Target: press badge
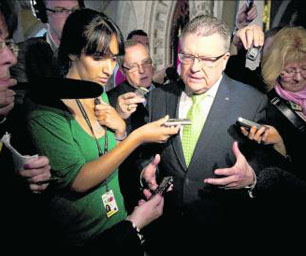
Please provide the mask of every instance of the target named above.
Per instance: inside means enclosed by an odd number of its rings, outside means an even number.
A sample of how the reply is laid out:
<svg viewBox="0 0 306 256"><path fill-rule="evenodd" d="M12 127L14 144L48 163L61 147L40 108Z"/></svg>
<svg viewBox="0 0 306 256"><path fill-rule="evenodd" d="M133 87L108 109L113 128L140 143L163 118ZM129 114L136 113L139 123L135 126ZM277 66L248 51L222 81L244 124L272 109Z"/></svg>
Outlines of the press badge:
<svg viewBox="0 0 306 256"><path fill-rule="evenodd" d="M109 218L113 215L118 212L118 207L116 203L114 195L112 190L110 190L108 191L102 195L102 199L104 207L106 211L106 216Z"/></svg>

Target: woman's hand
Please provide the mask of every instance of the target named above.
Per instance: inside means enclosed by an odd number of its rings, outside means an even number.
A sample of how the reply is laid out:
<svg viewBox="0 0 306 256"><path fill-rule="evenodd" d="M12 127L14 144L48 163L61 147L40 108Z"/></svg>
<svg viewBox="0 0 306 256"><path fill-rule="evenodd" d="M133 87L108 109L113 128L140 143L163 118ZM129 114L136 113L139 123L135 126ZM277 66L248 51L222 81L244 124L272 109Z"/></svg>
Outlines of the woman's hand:
<svg viewBox="0 0 306 256"><path fill-rule="evenodd" d="M263 125L259 130L254 126L251 128L249 132L243 127L241 127L241 132L251 140L253 140L260 144L261 143L267 144L271 145L272 144L275 150L276 150L280 153L285 156L287 154L286 150L285 145L281 136L275 127L268 125Z"/></svg>
<svg viewBox="0 0 306 256"><path fill-rule="evenodd" d="M172 126L166 126L162 125L169 119L168 115L154 122L149 123L140 127L133 132L134 133L138 135L142 143L149 142L164 143L173 135L177 134L179 131L181 126L180 125Z"/></svg>
<svg viewBox="0 0 306 256"><path fill-rule="evenodd" d="M101 103L95 106L95 114L98 121L102 126L105 126L111 129L115 132L115 135L119 137L123 137L125 134L126 126L125 122L119 115L115 109L111 106L103 102L101 102Z"/></svg>

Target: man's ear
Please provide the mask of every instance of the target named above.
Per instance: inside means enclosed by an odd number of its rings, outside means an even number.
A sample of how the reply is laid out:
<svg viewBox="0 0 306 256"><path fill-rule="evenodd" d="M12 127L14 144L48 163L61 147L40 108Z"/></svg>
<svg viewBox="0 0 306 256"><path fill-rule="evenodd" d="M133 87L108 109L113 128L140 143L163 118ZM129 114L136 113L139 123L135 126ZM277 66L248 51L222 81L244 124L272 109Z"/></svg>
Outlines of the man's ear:
<svg viewBox="0 0 306 256"><path fill-rule="evenodd" d="M221 57L225 59L224 65L223 68L223 72L225 70L227 63L230 57L230 52L227 52L224 57Z"/></svg>

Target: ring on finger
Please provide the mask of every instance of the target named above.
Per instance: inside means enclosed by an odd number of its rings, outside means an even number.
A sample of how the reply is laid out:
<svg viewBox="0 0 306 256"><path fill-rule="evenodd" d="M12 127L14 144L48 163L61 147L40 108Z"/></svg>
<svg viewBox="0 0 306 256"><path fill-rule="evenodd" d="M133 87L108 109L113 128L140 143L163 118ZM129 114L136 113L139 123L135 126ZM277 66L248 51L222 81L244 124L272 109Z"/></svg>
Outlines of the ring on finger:
<svg viewBox="0 0 306 256"><path fill-rule="evenodd" d="M131 109L130 105L128 105L127 110L130 111Z"/></svg>

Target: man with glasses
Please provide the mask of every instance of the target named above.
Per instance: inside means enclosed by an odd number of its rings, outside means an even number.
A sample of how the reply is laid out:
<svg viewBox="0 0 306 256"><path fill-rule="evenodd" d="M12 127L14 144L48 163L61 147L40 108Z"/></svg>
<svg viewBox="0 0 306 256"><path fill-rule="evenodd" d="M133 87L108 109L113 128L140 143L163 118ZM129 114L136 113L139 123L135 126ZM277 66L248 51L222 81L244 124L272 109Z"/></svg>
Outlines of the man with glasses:
<svg viewBox="0 0 306 256"><path fill-rule="evenodd" d="M9 116L14 107L15 102L15 93L11 88L16 84L16 80L11 78L10 71L10 67L17 63L17 58L18 48L12 38L13 33L16 29L17 25L17 17L13 9L14 6L6 0L0 2L0 138L2 137L5 131L10 130L10 126L11 124ZM50 171L50 167L48 164L48 159L45 157L40 157L25 166L16 173L21 177L23 177L28 180L29 188L33 191L41 191L47 188L47 182L41 185L38 185L39 182L48 180L51 176ZM9 168L13 167L8 164L5 158L8 152L0 140L0 158L1 166L3 169L3 174L6 175L6 171L11 172L9 176L15 172ZM6 161L6 165L5 163L1 161Z"/></svg>
<svg viewBox="0 0 306 256"><path fill-rule="evenodd" d="M187 118L191 120L191 125L184 125L180 134L171 138L166 145L148 145L148 151L153 160L143 168L141 175L142 180L150 189L155 190L161 178L167 176L173 176L174 180L173 190L165 198L165 206L163 220L156 229L155 233L158 243L167 243L159 248L167 248L171 251L186 248L199 249L211 246L216 249L215 245L222 245L236 238L242 241L243 237L235 237L242 230L255 229L253 219L255 215L252 207L254 203L253 199L257 176L261 167L273 163L275 153L259 144L253 143L243 137L239 127L234 124L239 116L258 122L265 121L265 108L267 104L266 96L252 87L231 79L223 73L230 55L229 50L231 34L229 28L220 20L206 16L198 16L187 24L181 35L181 51L179 55L181 66L181 80L163 86L152 91L148 99L148 106L149 116L147 121L153 121L167 114L172 118ZM153 245L152 255L160 253ZM176 244L170 244L171 239Z"/></svg>
<svg viewBox="0 0 306 256"><path fill-rule="evenodd" d="M136 40L127 40L125 43L125 56L119 57L118 62L120 69L126 78L126 80L121 83L116 87L107 92L111 104L125 121L126 123L126 130L128 134L139 127L145 124L144 118L148 111L145 109L147 96L142 96L141 92L147 93L153 89L161 85L152 81L154 69L148 46ZM126 205L128 210L132 210L135 204L138 200L139 188L137 169L135 163L135 158L141 151L140 147L129 156L119 168L120 186L122 191L125 196ZM143 91L137 91L141 87Z"/></svg>
<svg viewBox="0 0 306 256"><path fill-rule="evenodd" d="M5 234L5 238L2 242L5 250L10 251L10 254L17 254L17 252L29 253L33 254L33 248L28 244L35 242L38 246L45 239L40 231L41 240L38 239L37 233L38 227L42 227L43 216L39 216L41 212L39 195L34 195L28 192L41 192L47 188L48 184L48 180L51 176L49 162L46 157L41 156L34 160L33 159L17 171L14 170L11 154L4 144L0 140L0 163L2 183L1 187L3 192L2 201L4 206L1 225ZM0 3L0 138L2 138L3 134L11 128L10 116L13 111L15 98L15 93L11 88L16 84L16 80L11 78L10 71L10 67L17 62L16 54L18 53L16 45L12 39L13 34L17 27L17 16L14 9L14 6L11 0L1 0ZM19 246L11 247L12 243ZM35 250L40 250L40 245ZM15 121L12 125L18 125ZM8 249L4 246L8 245Z"/></svg>
<svg viewBox="0 0 306 256"><path fill-rule="evenodd" d="M125 43L125 55L119 58L118 62L121 70L125 76L126 80L108 92L111 105L116 108L116 109L127 124L127 132L129 133L144 124L144 120L146 99L138 94L137 88L141 87L144 91L149 92L154 88L160 86L160 84L154 83L152 80L154 72L154 68L148 47L142 43L132 40L127 40Z"/></svg>
<svg viewBox="0 0 306 256"><path fill-rule="evenodd" d="M20 52L18 59L18 64L12 68L12 75L16 78L18 82L26 82L31 81L34 79L48 77L57 77L60 73L56 61L57 50L59 46L63 27L67 18L74 10L85 7L83 0L31 0L31 6L33 13L33 15L43 23L47 24L47 31L43 37L31 38L19 44Z"/></svg>

